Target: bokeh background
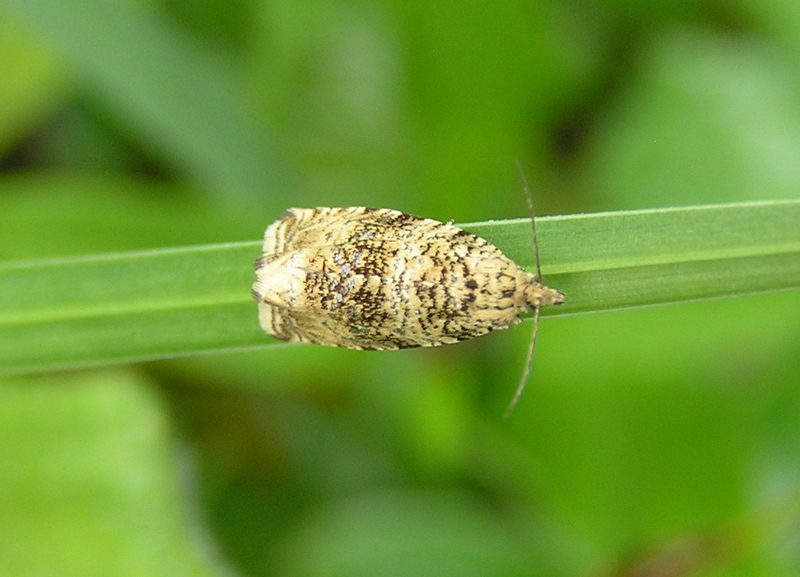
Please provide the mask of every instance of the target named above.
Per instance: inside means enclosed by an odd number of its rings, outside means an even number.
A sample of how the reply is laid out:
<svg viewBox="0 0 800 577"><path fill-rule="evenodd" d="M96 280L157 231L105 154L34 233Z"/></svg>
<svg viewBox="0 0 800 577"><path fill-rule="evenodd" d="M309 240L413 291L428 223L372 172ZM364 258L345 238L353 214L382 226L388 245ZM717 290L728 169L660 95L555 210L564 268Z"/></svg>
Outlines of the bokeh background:
<svg viewBox="0 0 800 577"><path fill-rule="evenodd" d="M800 300L796 294L777 295L543 321L529 390L510 420L500 418L523 366L530 325L440 350L364 353L309 347L286 347L67 373L25 376L0 380L0 572L4 575L149 575L354 576L358 575L755 576L800 574ZM513 160L525 166L540 215L791 197L800 194L800 4L792 0L606 1L566 0L423 1L419 0L0 0L0 257L3 261L256 239L287 206L379 205L457 223L526 215Z"/></svg>

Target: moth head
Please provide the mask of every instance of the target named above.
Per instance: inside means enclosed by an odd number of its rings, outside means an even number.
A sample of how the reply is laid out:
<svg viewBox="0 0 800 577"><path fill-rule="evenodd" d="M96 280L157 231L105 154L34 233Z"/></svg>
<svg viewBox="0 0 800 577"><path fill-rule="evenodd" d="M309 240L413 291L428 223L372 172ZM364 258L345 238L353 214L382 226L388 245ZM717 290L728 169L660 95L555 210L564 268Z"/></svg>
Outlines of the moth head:
<svg viewBox="0 0 800 577"><path fill-rule="evenodd" d="M541 281L534 279L532 283L526 287L525 296L526 301L531 309L539 309L544 306L557 305L563 304L566 295L558 290L552 289L544 285Z"/></svg>

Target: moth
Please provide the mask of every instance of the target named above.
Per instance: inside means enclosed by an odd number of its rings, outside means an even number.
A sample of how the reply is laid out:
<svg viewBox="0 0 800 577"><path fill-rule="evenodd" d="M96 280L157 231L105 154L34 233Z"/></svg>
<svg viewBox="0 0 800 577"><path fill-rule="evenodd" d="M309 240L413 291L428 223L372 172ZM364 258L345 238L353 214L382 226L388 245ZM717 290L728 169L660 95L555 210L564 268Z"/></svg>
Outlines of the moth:
<svg viewBox="0 0 800 577"><path fill-rule="evenodd" d="M529 373L541 307L562 304L566 295L543 284L537 259L537 275L525 271L488 241L453 225L392 210L361 207L321 208L307 209L291 208L266 229L262 256L255 261L256 282L252 286L252 297L258 302L260 326L266 333L281 340L363 350L389 350L446 345L477 337L521 322L520 312L534 312L534 329L525 373L508 411L512 410L521 395Z"/></svg>

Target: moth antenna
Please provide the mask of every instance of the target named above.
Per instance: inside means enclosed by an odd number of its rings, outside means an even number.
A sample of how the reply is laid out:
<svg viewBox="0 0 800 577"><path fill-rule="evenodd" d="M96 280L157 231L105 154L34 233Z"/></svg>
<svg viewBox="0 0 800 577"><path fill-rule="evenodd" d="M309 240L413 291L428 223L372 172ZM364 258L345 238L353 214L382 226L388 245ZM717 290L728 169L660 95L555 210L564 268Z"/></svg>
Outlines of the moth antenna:
<svg viewBox="0 0 800 577"><path fill-rule="evenodd" d="M534 309L533 330L528 352L525 368L521 379L513 397L504 414L504 418L508 418L513 411L521 397L526 387L531 370L537 337L539 320L540 308Z"/></svg>
<svg viewBox="0 0 800 577"><path fill-rule="evenodd" d="M533 359L538 331L539 320L541 307L536 307L534 310L532 334L525 366L522 377L511 401L504 414L504 418L508 418L515 408L525 389L530 375ZM531 223L534 255L536 270L536 280L541 281L542 276L541 274L535 220L535 212L531 193L530 192L527 180L519 160L517 158L516 166L528 206Z"/></svg>
<svg viewBox="0 0 800 577"><path fill-rule="evenodd" d="M525 175L519 160L516 160L516 166L518 174L525 196L529 212L531 223L535 264L536 268L536 276L537 280L541 280L542 278L540 267L538 244L535 221L535 213L534 206L527 179Z"/></svg>

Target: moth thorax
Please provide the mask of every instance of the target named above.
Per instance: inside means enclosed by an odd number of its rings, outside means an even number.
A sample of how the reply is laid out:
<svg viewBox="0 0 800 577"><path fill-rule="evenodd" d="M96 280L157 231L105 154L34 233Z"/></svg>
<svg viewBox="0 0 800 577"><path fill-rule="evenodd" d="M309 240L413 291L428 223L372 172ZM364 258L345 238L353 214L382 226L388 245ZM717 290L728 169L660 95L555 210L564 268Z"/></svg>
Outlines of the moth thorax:
<svg viewBox="0 0 800 577"><path fill-rule="evenodd" d="M544 306L555 305L560 305L564 303L565 294L559 291L550 288L546 286L538 279L534 279L526 288L525 295L527 304L533 308L540 308Z"/></svg>

